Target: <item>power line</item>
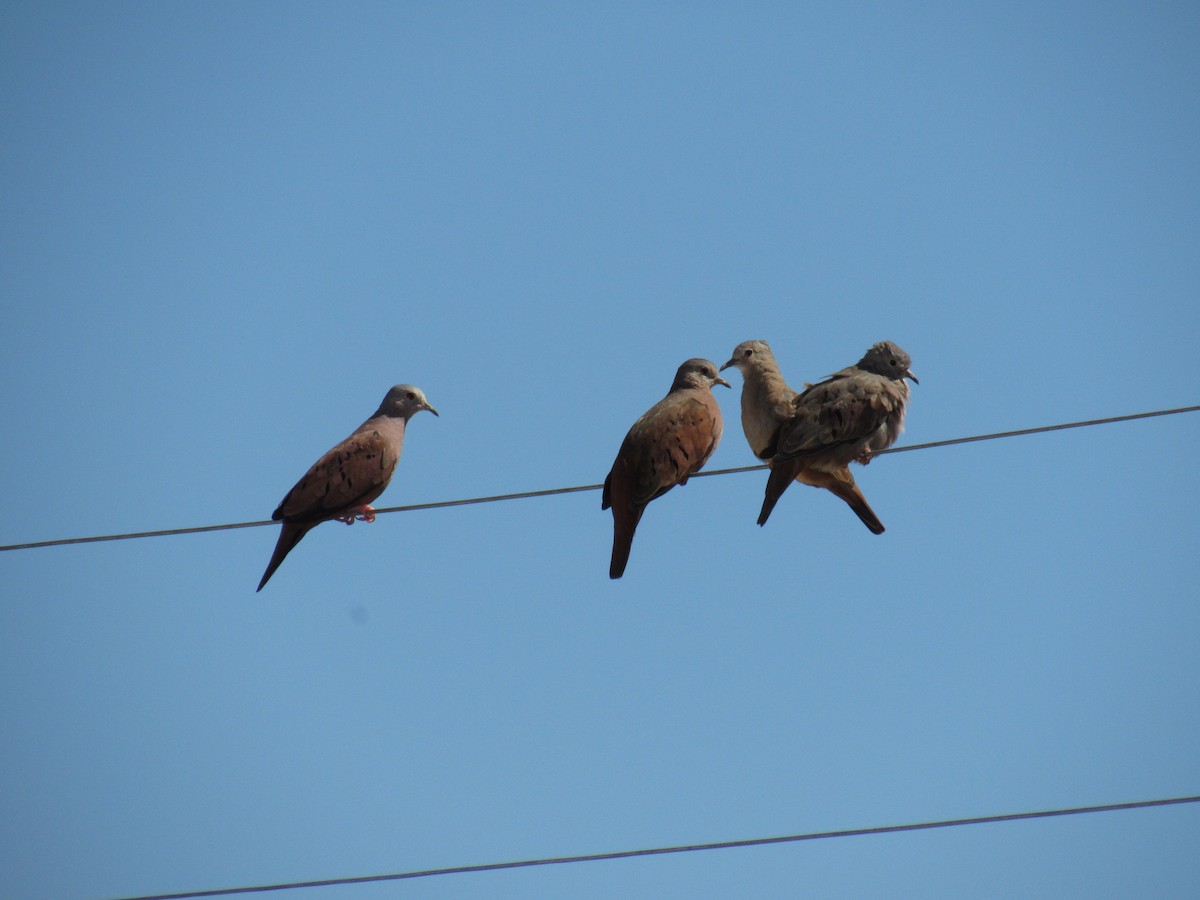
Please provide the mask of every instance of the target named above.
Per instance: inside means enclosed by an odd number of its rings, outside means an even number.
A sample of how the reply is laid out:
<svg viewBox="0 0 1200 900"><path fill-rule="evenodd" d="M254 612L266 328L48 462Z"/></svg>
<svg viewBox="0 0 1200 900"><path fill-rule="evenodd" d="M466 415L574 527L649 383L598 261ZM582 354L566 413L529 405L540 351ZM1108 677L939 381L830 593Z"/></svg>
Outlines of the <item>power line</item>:
<svg viewBox="0 0 1200 900"><path fill-rule="evenodd" d="M1036 427L894 447L880 451L876 455L931 449L962 444L1022 436L1200 411L1200 405L1130 414L1098 419ZM102 542L199 533L255 527L276 524L272 519L245 522L48 540L0 546L0 551L12 551L64 545ZM601 483L576 486L382 508L375 509L377 514L426 510L541 497L600 490ZM703 471L691 477L700 477L743 473L767 468L766 464Z"/></svg>
<svg viewBox="0 0 1200 900"><path fill-rule="evenodd" d="M885 834L971 825L995 823L1195 803L1200 801L1200 795L1173 798L954 819L898 825L881 826L761 838L572 856L546 858L421 870L390 874L352 877L128 897L118 900L181 900L316 887L338 886L551 865L624 859L636 857L745 847L857 836Z"/></svg>

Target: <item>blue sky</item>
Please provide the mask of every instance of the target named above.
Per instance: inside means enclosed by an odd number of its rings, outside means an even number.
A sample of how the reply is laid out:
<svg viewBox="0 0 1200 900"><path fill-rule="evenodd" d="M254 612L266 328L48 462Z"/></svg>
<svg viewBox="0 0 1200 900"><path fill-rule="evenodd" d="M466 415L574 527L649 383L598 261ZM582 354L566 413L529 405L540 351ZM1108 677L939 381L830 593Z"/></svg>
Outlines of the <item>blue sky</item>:
<svg viewBox="0 0 1200 900"><path fill-rule="evenodd" d="M312 461L367 416L394 382L419 384L443 415L416 417L384 506L602 482L628 425L665 392L679 363L695 355L723 362L740 340L768 339L793 385L839 369L885 337L908 349L919 378L902 444L1200 403L1195 344L1200 331L1200 8L1188 3L837 4L36 4L0 11L0 264L4 491L0 543L264 519ZM794 486L760 530L763 472L698 479L650 505L622 581L607 579L612 523L596 492L379 517L374 526L321 525L256 596L276 528L0 553L0 894L80 900L409 870L1177 796L1200 793L1200 537L1195 414L889 456L862 470L858 481L889 530L876 538L834 497ZM1187 807L296 892L332 900L384 897L1184 897L1199 879L1200 808ZM748 465L734 373L719 397L728 426L710 468Z"/></svg>

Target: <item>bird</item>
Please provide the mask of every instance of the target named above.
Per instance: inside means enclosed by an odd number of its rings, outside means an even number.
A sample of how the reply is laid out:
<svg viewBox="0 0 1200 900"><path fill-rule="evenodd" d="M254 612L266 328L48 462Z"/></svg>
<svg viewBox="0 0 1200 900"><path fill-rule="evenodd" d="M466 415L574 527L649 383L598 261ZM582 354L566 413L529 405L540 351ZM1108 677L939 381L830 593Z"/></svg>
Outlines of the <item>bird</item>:
<svg viewBox="0 0 1200 900"><path fill-rule="evenodd" d="M676 486L685 484L690 476L699 471L711 456L720 441L723 426L721 412L711 389L716 383L731 387L719 374L715 362L702 358L691 358L680 365L667 395L643 414L628 431L603 486L602 509L611 509L614 521L614 539L609 573L611 580L623 576L629 557L634 533L647 504Z"/></svg>
<svg viewBox="0 0 1200 900"><path fill-rule="evenodd" d="M370 505L387 487L400 456L407 422L417 412L425 409L439 417L421 389L409 384L397 384L389 390L377 410L345 439L325 453L289 491L272 515L272 520L282 522L282 528L272 556L256 591L261 590L288 554L312 528L324 521L335 520L350 524L357 520L371 522L375 520L375 511Z"/></svg>
<svg viewBox="0 0 1200 900"><path fill-rule="evenodd" d="M780 427L793 416L793 404L798 394L786 384L769 344L763 340L750 340L737 344L729 360L721 366L721 371L734 366L742 373L741 418L744 434L753 453L770 466L776 451ZM794 479L803 484L826 489L844 501L873 533L880 534L886 529L868 503L848 467L844 466L831 472L808 467L799 467Z"/></svg>
<svg viewBox="0 0 1200 900"><path fill-rule="evenodd" d="M920 383L912 372L910 356L892 341L881 341L871 346L858 363L833 374L823 381L809 386L792 401L791 416L780 426L758 525L764 525L776 503L793 479L802 473L811 471L834 474L849 473L848 464L853 461L866 465L874 454L892 445L902 431L909 391L905 378Z"/></svg>

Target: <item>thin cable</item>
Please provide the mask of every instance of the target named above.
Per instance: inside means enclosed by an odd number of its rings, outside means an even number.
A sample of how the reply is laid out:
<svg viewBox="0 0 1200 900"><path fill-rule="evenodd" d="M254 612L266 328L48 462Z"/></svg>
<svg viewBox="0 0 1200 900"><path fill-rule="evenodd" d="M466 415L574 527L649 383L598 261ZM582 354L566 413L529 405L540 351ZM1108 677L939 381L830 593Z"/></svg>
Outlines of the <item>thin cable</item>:
<svg viewBox="0 0 1200 900"><path fill-rule="evenodd" d="M1042 433L1200 411L1200 405L1139 413L1112 417L993 433L890 448L877 452L875 456ZM49 540L0 546L0 551L12 551L73 544L79 544L209 532L262 526L276 524L272 519L245 522ZM374 510L378 514L435 509L550 496L598 490L602 488L601 483L576 486L382 508ZM742 473L768 468L762 464L713 470L697 473L694 477L701 477Z"/></svg>
<svg viewBox="0 0 1200 900"><path fill-rule="evenodd" d="M866 835L874 835L970 825L984 824L1195 803L1200 801L1200 795L1174 798L944 820L900 825L882 826L700 844L562 857L556 857L413 871L391 874L342 878L128 897L118 900L178 900L315 887L339 886L550 865L623 859L636 857L745 847Z"/></svg>

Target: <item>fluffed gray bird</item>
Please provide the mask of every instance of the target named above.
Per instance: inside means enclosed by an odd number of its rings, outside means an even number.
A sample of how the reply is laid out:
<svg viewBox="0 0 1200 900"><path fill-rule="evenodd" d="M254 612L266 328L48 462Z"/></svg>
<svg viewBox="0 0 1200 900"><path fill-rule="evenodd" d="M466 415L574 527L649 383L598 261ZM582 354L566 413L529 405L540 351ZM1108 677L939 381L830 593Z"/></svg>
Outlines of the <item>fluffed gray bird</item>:
<svg viewBox="0 0 1200 900"><path fill-rule="evenodd" d="M756 456L773 467L781 426L794 416L794 402L798 394L787 385L769 345L762 339L741 342L734 350L732 356L720 369L736 367L744 377L741 398L741 421L748 444ZM847 466L828 471L802 466L796 471L795 480L803 484L826 489L844 501L873 533L879 534L886 530L868 503Z"/></svg>
<svg viewBox="0 0 1200 900"><path fill-rule="evenodd" d="M282 528L273 554L256 591L260 591L287 555L312 528L324 521L336 520L351 524L356 520L374 522L375 512L370 505L387 487L400 456L407 422L417 411L426 410L439 415L419 388L405 383L391 388L374 414L346 438L322 456L287 494L272 515L272 520L282 521Z"/></svg>
<svg viewBox="0 0 1200 900"><path fill-rule="evenodd" d="M826 380L809 387L794 399L792 416L781 425L758 524L765 524L775 504L791 482L803 471L835 473L847 468L851 461L867 464L873 454L892 445L902 431L909 392L905 379L917 380L910 369L911 361L907 353L890 341L882 341L872 346L857 364L835 373Z"/></svg>
<svg viewBox="0 0 1200 900"><path fill-rule="evenodd" d="M614 520L614 538L609 574L612 579L620 578L626 568L635 531L647 505L700 470L716 449L722 433L722 415L711 389L715 384L730 385L719 375L715 362L693 357L680 366L668 394L639 418L626 435L602 490L602 509L611 508Z"/></svg>

